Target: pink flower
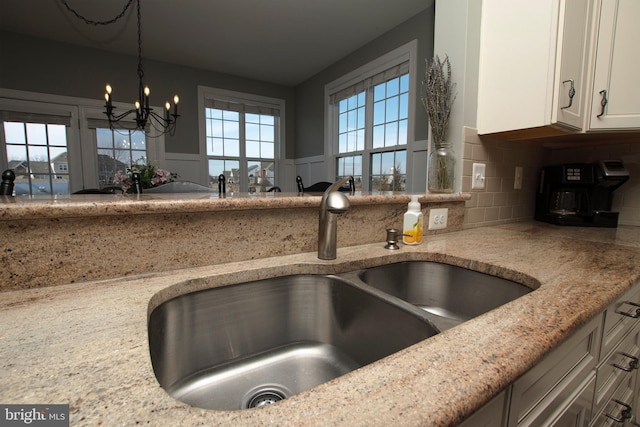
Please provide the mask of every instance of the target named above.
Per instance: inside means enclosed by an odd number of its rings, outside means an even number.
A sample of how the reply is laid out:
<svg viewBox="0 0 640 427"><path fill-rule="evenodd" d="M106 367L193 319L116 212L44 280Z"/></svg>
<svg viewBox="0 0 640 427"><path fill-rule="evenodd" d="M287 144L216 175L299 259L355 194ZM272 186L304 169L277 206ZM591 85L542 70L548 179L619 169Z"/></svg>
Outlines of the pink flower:
<svg viewBox="0 0 640 427"><path fill-rule="evenodd" d="M135 170L139 172L141 176L142 184L143 188L157 187L166 183L174 181L177 175L163 169L156 169L156 166L151 164L147 165L141 165L135 164L128 168L126 174L121 171L117 171L113 178L113 184L120 184L124 192L127 192L132 186L132 179L129 174Z"/></svg>
<svg viewBox="0 0 640 427"><path fill-rule="evenodd" d="M168 179L170 175L170 172L166 170L162 169L157 169L156 171L156 175L166 179Z"/></svg>
<svg viewBox="0 0 640 427"><path fill-rule="evenodd" d="M123 183L129 178L128 174L124 174L121 170L118 170L114 176L113 181L114 184L118 184Z"/></svg>

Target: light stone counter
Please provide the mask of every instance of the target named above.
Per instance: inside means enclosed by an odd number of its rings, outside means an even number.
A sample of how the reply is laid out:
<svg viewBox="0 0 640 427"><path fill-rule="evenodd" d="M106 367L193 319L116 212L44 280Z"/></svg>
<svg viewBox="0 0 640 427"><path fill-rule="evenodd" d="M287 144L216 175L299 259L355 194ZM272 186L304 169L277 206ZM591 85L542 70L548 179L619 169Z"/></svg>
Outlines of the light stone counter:
<svg viewBox="0 0 640 427"><path fill-rule="evenodd" d="M236 194L221 198L214 194L184 193L177 194L37 196L0 197L0 260L0 291L83 282L146 273L198 267L237 261L317 251L318 212L321 196L294 193ZM355 246L384 240L386 228L400 228L409 198L408 194L378 193L348 195L351 205L349 211L338 218L338 247ZM421 195L422 209L426 216L432 207L448 208L448 229L426 232L430 234L461 230L464 218L465 202L471 195L457 194Z"/></svg>
<svg viewBox="0 0 640 427"><path fill-rule="evenodd" d="M184 213L280 209L318 207L321 199L321 194L317 193L234 193L221 198L215 193L174 193L94 195L26 196L9 197L0 195L0 221L28 219L62 218L131 215L154 215L180 212ZM353 194L346 193L352 205L393 204L407 204L410 199L409 195L402 192L357 192ZM469 194L452 193L448 194L421 194L418 200L423 203L439 203L466 200L471 199Z"/></svg>
<svg viewBox="0 0 640 427"><path fill-rule="evenodd" d="M1 292L0 302L0 403L69 403L71 410L71 426L119 425L188 426L335 425L354 426L395 425L449 426L457 424L540 360L546 354L640 279L640 229L623 227L616 230L564 228L538 223L519 223L430 236L424 245L388 252L380 242L338 249L337 261L319 261L314 252L193 268L105 281ZM169 397L155 380L149 356L146 326L148 310L172 296L204 288L288 274L341 272L400 260L434 260L462 266L516 280L538 289L518 300L356 371L270 406L244 411L220 412L192 408Z"/></svg>

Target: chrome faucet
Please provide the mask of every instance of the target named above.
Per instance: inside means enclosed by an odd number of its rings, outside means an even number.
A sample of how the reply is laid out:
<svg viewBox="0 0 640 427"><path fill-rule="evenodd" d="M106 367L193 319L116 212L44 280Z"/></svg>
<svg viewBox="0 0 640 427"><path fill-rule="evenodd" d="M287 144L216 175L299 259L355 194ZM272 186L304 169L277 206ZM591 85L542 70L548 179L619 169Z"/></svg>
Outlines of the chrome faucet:
<svg viewBox="0 0 640 427"><path fill-rule="evenodd" d="M337 221L337 215L347 212L350 206L349 200L343 193L337 190L346 183L350 181L350 188L353 193L354 190L353 179L352 175L339 180L326 189L323 194L320 206L319 219L318 242L318 259L331 260L336 259Z"/></svg>

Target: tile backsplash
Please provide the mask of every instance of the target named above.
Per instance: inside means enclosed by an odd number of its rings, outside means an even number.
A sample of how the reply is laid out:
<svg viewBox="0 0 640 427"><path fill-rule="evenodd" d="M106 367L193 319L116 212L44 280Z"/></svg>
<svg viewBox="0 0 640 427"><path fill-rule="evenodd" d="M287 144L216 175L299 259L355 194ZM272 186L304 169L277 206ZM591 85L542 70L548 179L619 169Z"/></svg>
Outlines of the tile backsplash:
<svg viewBox="0 0 640 427"><path fill-rule="evenodd" d="M561 144L547 140L526 141L507 141L484 136L478 136L474 128L465 128L463 155L462 191L470 193L472 197L466 204L464 227L469 228L491 225L522 220L533 219L535 207L535 195L540 170L543 166L571 162L593 162L604 159L612 159L621 160L630 174L630 179L614 192L613 209L620 212L619 225L640 226L640 141L618 143L610 141L599 143L592 140L584 144L577 143ZM486 167L485 189L480 190L471 190L472 163L484 163ZM523 166L523 176L522 189L514 190L515 166Z"/></svg>
<svg viewBox="0 0 640 427"><path fill-rule="evenodd" d="M474 128L465 128L465 136L463 154L462 190L472 194L471 199L466 202L466 209L464 223L465 228L484 226L533 218L535 206L535 193L537 186L538 174L543 161L543 150L541 144L537 143L506 141L478 136ZM471 184L473 163L484 163L486 167L485 189L480 190L471 190ZM515 172L515 166L523 166L523 176L522 189L514 190Z"/></svg>

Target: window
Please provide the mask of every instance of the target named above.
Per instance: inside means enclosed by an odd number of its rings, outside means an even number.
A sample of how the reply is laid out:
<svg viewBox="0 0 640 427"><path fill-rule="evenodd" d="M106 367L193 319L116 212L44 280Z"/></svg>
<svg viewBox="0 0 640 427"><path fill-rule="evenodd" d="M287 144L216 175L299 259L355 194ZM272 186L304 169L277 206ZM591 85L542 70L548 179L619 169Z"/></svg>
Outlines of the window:
<svg viewBox="0 0 640 427"><path fill-rule="evenodd" d="M280 132L284 107L284 101L225 91L200 88L204 109L205 144L208 164L209 185L213 188L218 188L218 177L223 174L227 182L227 191L265 192L276 185L278 156L281 149L281 137Z"/></svg>
<svg viewBox="0 0 640 427"><path fill-rule="evenodd" d="M334 165L335 179L348 175L354 175L357 189L376 191L407 191L408 166L407 162L410 142L410 123L412 115L412 79L410 70L415 47L414 43L410 43L328 85L326 89L329 120L327 130L331 144L328 151L333 154L330 158Z"/></svg>
<svg viewBox="0 0 640 427"><path fill-rule="evenodd" d="M145 132L135 130L135 122L121 123L124 128L112 131L104 117L103 101L62 96L9 90L0 88L0 170L10 168L15 170L17 177L14 191L18 194L68 194L83 189L94 189L112 185L113 176L117 170L124 170L133 162L162 162L164 139L152 129Z"/></svg>
<svg viewBox="0 0 640 427"><path fill-rule="evenodd" d="M36 195L53 194L58 195L70 193L70 174L67 135L67 129L71 117L8 111L1 111L3 137L5 149L7 167L14 170L16 177L14 184L14 195Z"/></svg>
<svg viewBox="0 0 640 427"><path fill-rule="evenodd" d="M154 128L149 126L144 130L138 129L136 124L133 120L127 121L120 121L114 129L110 128L109 121L102 118L104 114L102 108L82 107L81 112L86 126L83 132L83 138L89 141L84 145L92 147L83 150L84 162L94 166L85 179L89 188L103 188L121 185L113 183L115 175L118 171L124 172L133 164L145 164L152 163L157 165L162 159L159 155L157 146L165 141L161 137L159 138Z"/></svg>
<svg viewBox="0 0 640 427"><path fill-rule="evenodd" d="M134 163L143 164L147 164L146 137L145 132L138 130L127 130L123 129L113 130L109 128L100 127L95 129L96 135L98 174L99 187L102 188L114 185L113 179L117 171L125 172L127 168Z"/></svg>

